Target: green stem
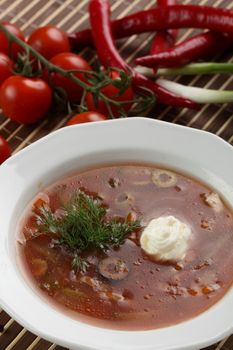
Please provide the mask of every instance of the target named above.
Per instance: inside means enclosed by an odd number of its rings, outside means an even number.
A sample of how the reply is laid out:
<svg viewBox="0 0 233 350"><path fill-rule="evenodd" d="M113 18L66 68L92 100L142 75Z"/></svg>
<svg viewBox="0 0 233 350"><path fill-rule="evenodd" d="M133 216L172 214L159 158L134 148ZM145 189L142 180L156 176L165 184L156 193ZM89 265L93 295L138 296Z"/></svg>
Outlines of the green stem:
<svg viewBox="0 0 233 350"><path fill-rule="evenodd" d="M162 76L186 75L208 74L225 73L233 73L233 63L221 63L209 62L205 62L203 63L195 63L186 65L179 68L161 69L158 70L157 75Z"/></svg>
<svg viewBox="0 0 233 350"><path fill-rule="evenodd" d="M82 96L80 103L79 110L79 112L83 112L85 108L86 107L82 107L85 106L85 101L87 92L85 91L87 90L84 90Z"/></svg>

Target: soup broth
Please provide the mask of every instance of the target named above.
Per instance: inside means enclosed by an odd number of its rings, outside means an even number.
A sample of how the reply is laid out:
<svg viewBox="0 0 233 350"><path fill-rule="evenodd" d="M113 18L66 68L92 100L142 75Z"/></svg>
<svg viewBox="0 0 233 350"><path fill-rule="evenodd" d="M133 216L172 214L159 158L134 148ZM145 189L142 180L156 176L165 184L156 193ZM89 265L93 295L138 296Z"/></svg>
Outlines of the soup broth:
<svg viewBox="0 0 233 350"><path fill-rule="evenodd" d="M232 212L217 195L204 185L186 176L152 166L134 165L118 165L89 170L64 179L47 188L34 199L25 212L19 231L17 245L20 252L20 256L33 283L47 299L66 310L71 310L73 315L82 320L82 315L90 316L89 322L105 327L128 330L145 330L168 326L190 319L204 311L219 300L231 286L233 281L233 217ZM82 268L74 267L74 258L77 254L77 250L71 250L59 242L59 232L49 234L38 228L38 217L40 213L40 206L46 205L54 216L62 218L67 204L78 190L99 200L106 211L105 220L112 218L125 218L128 222L138 219L142 227L132 230L118 246L111 245L104 249L95 248L78 251L79 256L85 263ZM144 229L152 219L166 216L174 216L190 228L191 232L185 257L179 261L160 261L148 255L141 247L140 238Z"/></svg>

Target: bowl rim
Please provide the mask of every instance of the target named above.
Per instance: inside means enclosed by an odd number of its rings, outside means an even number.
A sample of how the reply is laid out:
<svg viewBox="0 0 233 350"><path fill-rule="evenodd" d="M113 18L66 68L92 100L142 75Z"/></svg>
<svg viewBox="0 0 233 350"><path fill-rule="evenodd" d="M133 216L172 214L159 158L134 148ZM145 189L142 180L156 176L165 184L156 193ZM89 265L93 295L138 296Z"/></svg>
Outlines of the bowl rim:
<svg viewBox="0 0 233 350"><path fill-rule="evenodd" d="M0 272L5 273L9 278L6 280L9 285L4 287L4 292L0 285L0 304L6 311L9 315L28 329L44 338L67 347L75 348L80 345L82 349L91 350L97 349L105 350L109 349L110 343L112 349L125 350L129 350L133 349L138 350L166 349L173 350L192 349L209 345L214 343L233 332L233 316L230 324L219 330L215 327L214 335L210 329L206 336L199 329L196 338L190 337L190 344L187 338L184 342L180 336L178 343L168 347L161 343L155 348L154 340L165 339L172 329L175 331L172 334L189 330L198 318L202 318L202 314L188 321L169 327L148 331L121 331L105 329L92 326L73 320L63 315L64 323L82 331L83 335L80 344L76 344L77 338L73 337L70 341L66 336L58 336L58 332L52 332L52 327L47 332L44 327L34 326L35 319L31 317L30 310L25 314L20 314L16 312L14 307L18 305L16 301L13 308L12 299L5 293L12 285L16 288L19 288L10 277L12 273L15 273L15 267L9 254L8 229L4 230L7 225L4 227L3 222L0 217L0 227L3 226L3 234L0 235L0 244L4 243L0 250ZM6 183L6 177L11 175L11 181L19 177L24 187L28 185L22 179L25 169L20 168L20 177L18 174L18 167L21 163L25 164L28 158L32 159L33 153L36 157L40 153L41 149L46 150L45 145L53 144L53 147L62 145L61 139L68 145L80 144L74 140L78 133L81 139L86 134L96 135L94 133L104 136L106 132L117 133L123 132L125 128L127 135L129 128L133 128L137 129L138 135L144 129L147 134L154 135L159 139L160 133L169 136L173 135L176 141L183 135L182 142L191 139L204 144L202 145L210 144L216 148L210 152L215 152L217 148L221 154L227 155L223 161L227 164L228 158L233 155L233 147L221 138L211 133L204 131L166 122L138 117L125 119L97 122L66 127L56 131L46 136L32 144L13 156L2 165L0 169L0 192L3 187L1 183L1 179L5 179L2 183ZM41 312L45 316L47 311L49 320L59 316L60 312L53 310L49 315L48 308L51 312L51 308L44 305L40 301ZM204 313L206 315L214 310L216 314L221 306L223 300L220 301ZM100 347L100 340L99 335L111 338L111 343L106 342ZM232 192L228 195L233 206L233 180L225 190L226 193L232 186ZM116 340L119 336L125 339L125 343L112 345L112 340ZM56 156L58 164L62 160L58 157L64 157L64 154L57 152ZM222 299L229 299L230 294L233 301L233 290ZM132 342L133 338L128 336L133 333L138 342ZM102 141L105 146L111 142L111 137L106 141ZM32 293L32 300L38 301L38 297ZM4 206L0 197L0 210ZM148 341L148 343L143 343L143 339ZM182 146L178 151L182 152ZM23 290L27 288L25 283ZM89 337L92 334L96 338ZM60 328L61 324L56 323ZM163 144L163 140L158 141ZM17 278L17 283L21 280ZM229 179L232 174L230 171ZM125 149L119 146L119 149ZM38 158L38 162L42 161ZM23 293L21 289L19 293Z"/></svg>

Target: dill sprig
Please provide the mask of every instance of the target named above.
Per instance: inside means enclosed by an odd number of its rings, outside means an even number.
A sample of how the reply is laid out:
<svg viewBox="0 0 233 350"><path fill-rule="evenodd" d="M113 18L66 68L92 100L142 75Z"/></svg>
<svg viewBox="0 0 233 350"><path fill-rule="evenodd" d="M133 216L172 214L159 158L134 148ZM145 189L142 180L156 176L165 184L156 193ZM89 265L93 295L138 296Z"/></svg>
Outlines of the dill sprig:
<svg viewBox="0 0 233 350"><path fill-rule="evenodd" d="M130 233L140 228L141 226L138 220L134 221L128 221L125 219L114 218L110 219L106 219L106 209L100 199L88 195L81 191L77 191L68 203L63 209L65 214L61 217L57 217L48 206L42 206L38 215L37 216L37 222L39 233L45 233L54 236L57 240L59 245L63 246L76 253L72 264L74 268L83 270L87 268L87 265L83 262L78 253L93 249L99 249L104 251L113 246L116 247L121 245Z"/></svg>
<svg viewBox="0 0 233 350"><path fill-rule="evenodd" d="M86 260L82 258L78 255L75 255L75 256L72 261L72 267L75 272L79 271L80 270L84 272L84 274L87 270L89 266L89 264Z"/></svg>

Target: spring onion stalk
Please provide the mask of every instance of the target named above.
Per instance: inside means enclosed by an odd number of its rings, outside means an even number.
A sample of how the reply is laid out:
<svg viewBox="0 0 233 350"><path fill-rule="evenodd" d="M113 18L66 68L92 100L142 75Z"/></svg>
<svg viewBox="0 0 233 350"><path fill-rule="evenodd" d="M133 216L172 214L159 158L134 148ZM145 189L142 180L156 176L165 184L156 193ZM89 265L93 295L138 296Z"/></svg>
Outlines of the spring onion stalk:
<svg viewBox="0 0 233 350"><path fill-rule="evenodd" d="M233 63L219 63L209 62L205 62L203 63L195 63L186 65L179 68L169 69L159 69L157 73L157 75L161 75L165 76L170 75L189 75L206 74L227 73L232 74L233 72Z"/></svg>
<svg viewBox="0 0 233 350"><path fill-rule="evenodd" d="M228 91L214 90L190 86L186 86L169 80L163 79L159 79L155 81L168 90L179 96L181 96L185 98L191 99L195 102L200 104L211 103L229 103L233 102L233 91Z"/></svg>
<svg viewBox="0 0 233 350"><path fill-rule="evenodd" d="M165 76L184 75L213 74L222 73L226 73L230 74L233 73L233 63L222 63L208 62L205 62L201 63L196 63L185 65L179 68L158 69L155 76L153 69L148 68L140 66L139 66L135 69L140 73L145 75L151 78L156 78L156 76Z"/></svg>
<svg viewBox="0 0 233 350"><path fill-rule="evenodd" d="M148 77L149 78L156 79L157 73L155 74L153 69L151 68L141 66L137 66L136 68L135 66L135 70L139 73Z"/></svg>

